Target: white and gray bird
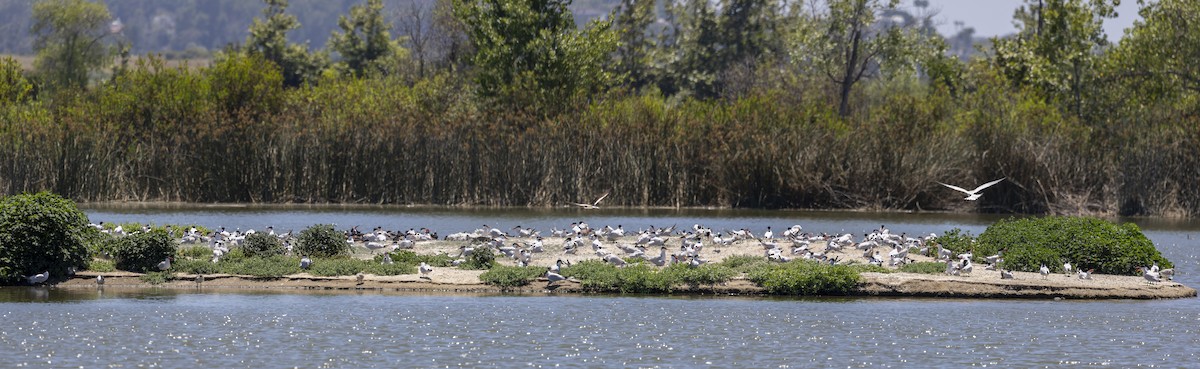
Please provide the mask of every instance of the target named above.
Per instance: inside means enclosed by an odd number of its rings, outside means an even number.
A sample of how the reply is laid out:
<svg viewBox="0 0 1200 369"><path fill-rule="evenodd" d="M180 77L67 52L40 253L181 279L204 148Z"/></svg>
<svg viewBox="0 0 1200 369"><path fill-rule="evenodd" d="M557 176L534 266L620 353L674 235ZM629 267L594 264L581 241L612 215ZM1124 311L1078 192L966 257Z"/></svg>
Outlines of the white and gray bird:
<svg viewBox="0 0 1200 369"><path fill-rule="evenodd" d="M420 278L429 279L430 279L429 274L433 271L433 267L424 262L420 262L422 263L419 266Z"/></svg>
<svg viewBox="0 0 1200 369"><path fill-rule="evenodd" d="M936 182L949 188L965 193L968 196L963 199L969 201L974 201L978 199L982 196L981 191L1000 182L1006 178L1001 178L981 185L973 190L967 190L961 187L956 186L940 182Z"/></svg>
<svg viewBox="0 0 1200 369"><path fill-rule="evenodd" d="M606 192L590 204L580 203L570 203L573 205L578 206L584 209L594 210L601 208L597 205L610 194Z"/></svg>
<svg viewBox="0 0 1200 369"><path fill-rule="evenodd" d="M1050 272L1049 268L1044 264L1042 264L1039 270L1041 275L1045 280Z"/></svg>
<svg viewBox="0 0 1200 369"><path fill-rule="evenodd" d="M25 277L27 281L30 285L40 284L46 282L49 277L49 271L44 271L44 272L30 276Z"/></svg>
<svg viewBox="0 0 1200 369"><path fill-rule="evenodd" d="M1002 269L1000 271L1001 279L1014 279L1014 275L1010 271Z"/></svg>
<svg viewBox="0 0 1200 369"><path fill-rule="evenodd" d="M301 265L299 265L301 269L306 270L310 268L312 264L312 260L308 257L306 256L301 259L300 264Z"/></svg>
<svg viewBox="0 0 1200 369"><path fill-rule="evenodd" d="M167 258L157 264L156 266L158 270L163 271L170 269L171 265L171 259L172 258L168 257Z"/></svg>

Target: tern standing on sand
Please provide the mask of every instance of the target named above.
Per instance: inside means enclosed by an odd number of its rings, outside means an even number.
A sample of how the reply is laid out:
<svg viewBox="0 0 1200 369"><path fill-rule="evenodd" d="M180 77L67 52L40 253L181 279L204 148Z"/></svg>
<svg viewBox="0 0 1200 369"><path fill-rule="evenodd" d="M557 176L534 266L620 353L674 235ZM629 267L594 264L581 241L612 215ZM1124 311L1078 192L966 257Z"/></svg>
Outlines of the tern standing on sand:
<svg viewBox="0 0 1200 369"><path fill-rule="evenodd" d="M940 182L936 182L949 188L965 193L968 196L963 199L969 201L973 201L978 199L982 196L981 191L1004 180L1006 178L1001 178L981 185L973 190L967 190L961 187L956 186Z"/></svg>

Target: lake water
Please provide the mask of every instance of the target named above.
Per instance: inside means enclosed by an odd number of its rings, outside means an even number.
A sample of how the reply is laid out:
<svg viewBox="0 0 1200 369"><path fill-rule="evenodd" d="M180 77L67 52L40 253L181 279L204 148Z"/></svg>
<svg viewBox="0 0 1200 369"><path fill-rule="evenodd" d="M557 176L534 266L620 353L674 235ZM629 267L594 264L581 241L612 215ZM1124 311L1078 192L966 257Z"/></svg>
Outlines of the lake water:
<svg viewBox="0 0 1200 369"><path fill-rule="evenodd" d="M420 295L367 292L360 293L250 292L237 290L89 289L0 287L0 367L423 367L716 367L793 368L826 367L1106 366L1111 367L1195 367L1200 360L1200 303L1195 299L1136 301L969 300L872 298L834 299L646 296L544 296ZM812 231L861 233L884 224L894 232L924 234L958 228L977 234L998 218L978 215L674 210L584 212L556 210L266 207L260 208L85 209L93 221L203 224L210 227L298 229L318 223L401 229L430 227L444 234L490 225L495 227L530 226L545 230L583 220L594 226L623 224L626 229L699 223L717 229L746 227L759 232L769 225L778 230L797 223ZM1200 224L1194 222L1135 219L1166 257L1176 263L1177 281L1197 287Z"/></svg>

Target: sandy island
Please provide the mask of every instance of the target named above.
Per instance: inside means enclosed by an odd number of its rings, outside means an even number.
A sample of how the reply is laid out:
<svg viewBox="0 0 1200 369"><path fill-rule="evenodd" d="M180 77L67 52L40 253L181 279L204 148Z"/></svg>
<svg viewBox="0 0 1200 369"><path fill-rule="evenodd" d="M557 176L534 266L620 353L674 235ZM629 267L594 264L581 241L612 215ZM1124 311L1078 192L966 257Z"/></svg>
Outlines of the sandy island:
<svg viewBox="0 0 1200 369"><path fill-rule="evenodd" d="M1044 278L1038 273L1013 272L1015 279L1002 280L998 271L984 270L983 265L977 265L973 274L959 276L906 273L862 273L863 280L851 296L904 296L927 297L996 298L1139 299L1183 298L1197 296L1197 290L1179 283L1167 281L1151 284L1140 276L1127 276L1094 274L1091 280L1080 279L1074 275L1052 274ZM544 278L522 287L505 289L481 283L478 277L484 271L437 268L425 279L416 274L392 276L366 275L361 284L353 276L325 277L302 274L273 278L213 274L203 276L203 281L197 284L195 275L177 274L175 280L157 285L150 285L139 278L142 274L123 272L82 272L56 286L68 288L97 288L95 276L105 275L105 286L128 287L300 290L366 290L408 292L503 293L543 294L584 292L578 282L562 281L548 286ZM545 252L533 254L532 267L548 267L560 259L575 262L597 258L589 246L581 247L576 255L563 254L563 238L548 237L544 239ZM728 282L712 286L680 287L677 294L746 295L766 294L765 290L742 277L736 277ZM717 262L731 255L750 255L764 258L763 247L755 240L742 240L727 246L705 245L701 257ZM458 254L460 246L471 244L467 241L422 241L412 251L423 254ZM840 253L833 253L845 263L867 263L862 251L850 249ZM361 245L355 245L356 257L369 259L372 255ZM497 263L514 266L514 261L498 253ZM930 257L909 254L916 261L935 261ZM668 241L668 251L679 248L679 240ZM823 242L815 242L810 249L823 250ZM632 244L634 237L624 237L619 243ZM529 240L509 238L509 243ZM658 248L647 251L657 257ZM791 242L778 241L784 246Z"/></svg>

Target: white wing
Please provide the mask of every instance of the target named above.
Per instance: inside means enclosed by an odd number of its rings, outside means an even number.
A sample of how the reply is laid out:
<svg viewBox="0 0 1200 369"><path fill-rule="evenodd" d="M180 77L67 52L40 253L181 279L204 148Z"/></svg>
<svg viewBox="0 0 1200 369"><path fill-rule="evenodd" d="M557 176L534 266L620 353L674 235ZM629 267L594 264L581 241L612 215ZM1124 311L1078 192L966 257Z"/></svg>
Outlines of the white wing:
<svg viewBox="0 0 1200 369"><path fill-rule="evenodd" d="M609 192L607 192L604 194L596 200L595 201L593 204L593 206L597 206L601 201L609 195Z"/></svg>
<svg viewBox="0 0 1200 369"><path fill-rule="evenodd" d="M969 195L972 195L973 193L963 188L956 186L939 182L936 183L938 183L949 188L965 193Z"/></svg>
<svg viewBox="0 0 1200 369"><path fill-rule="evenodd" d="M977 193L982 190L986 188L996 184L1004 180L1006 178L1001 178L981 185L969 193Z"/></svg>

